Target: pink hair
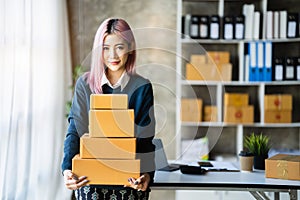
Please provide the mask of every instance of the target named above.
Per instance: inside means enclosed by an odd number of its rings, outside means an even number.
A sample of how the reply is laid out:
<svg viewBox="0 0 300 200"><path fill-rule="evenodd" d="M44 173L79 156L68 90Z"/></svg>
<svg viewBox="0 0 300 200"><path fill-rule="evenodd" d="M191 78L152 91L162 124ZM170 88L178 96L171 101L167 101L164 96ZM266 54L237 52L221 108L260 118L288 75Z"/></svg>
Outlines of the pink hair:
<svg viewBox="0 0 300 200"><path fill-rule="evenodd" d="M113 19L109 18L104 21L99 27L95 35L92 53L91 60L91 70L83 76L87 78L87 82L92 92L100 94L103 93L102 90L101 83L102 77L105 72L105 68L102 55L103 45L104 40L107 35L111 34L115 34L121 37L128 42L129 48L129 52L127 61L125 65L125 68L128 74L135 74L136 51L135 40L133 33L130 27L126 21L122 19Z"/></svg>

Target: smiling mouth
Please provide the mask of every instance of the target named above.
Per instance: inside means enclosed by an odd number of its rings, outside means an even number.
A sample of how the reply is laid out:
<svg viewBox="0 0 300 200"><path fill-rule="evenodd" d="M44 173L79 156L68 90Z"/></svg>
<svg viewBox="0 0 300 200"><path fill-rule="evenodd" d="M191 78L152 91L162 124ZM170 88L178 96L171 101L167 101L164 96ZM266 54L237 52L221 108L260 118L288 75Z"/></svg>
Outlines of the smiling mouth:
<svg viewBox="0 0 300 200"><path fill-rule="evenodd" d="M112 65L117 65L121 62L119 61L114 61L112 62L108 62Z"/></svg>

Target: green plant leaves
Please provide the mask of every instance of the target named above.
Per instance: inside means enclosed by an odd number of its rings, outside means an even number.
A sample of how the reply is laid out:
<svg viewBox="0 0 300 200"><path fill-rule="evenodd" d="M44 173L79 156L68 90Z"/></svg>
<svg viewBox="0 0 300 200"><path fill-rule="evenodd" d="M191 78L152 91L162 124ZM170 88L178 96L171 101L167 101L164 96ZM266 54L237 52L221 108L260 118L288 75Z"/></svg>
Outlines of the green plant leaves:
<svg viewBox="0 0 300 200"><path fill-rule="evenodd" d="M245 147L252 153L255 155L264 155L268 154L268 150L269 151L271 146L269 142L270 142L270 138L268 136L264 135L261 133L260 135L256 135L253 133L249 136L245 137L244 142Z"/></svg>

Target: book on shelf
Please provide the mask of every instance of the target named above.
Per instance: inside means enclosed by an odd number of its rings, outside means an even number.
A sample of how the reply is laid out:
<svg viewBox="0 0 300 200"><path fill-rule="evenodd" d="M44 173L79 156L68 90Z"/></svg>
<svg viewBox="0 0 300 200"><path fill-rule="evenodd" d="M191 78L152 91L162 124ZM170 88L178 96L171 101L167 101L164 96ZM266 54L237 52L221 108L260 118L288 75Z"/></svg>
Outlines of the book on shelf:
<svg viewBox="0 0 300 200"><path fill-rule="evenodd" d="M193 15L192 14L191 18L189 30L190 34L190 37L194 39L199 39L200 35L199 20L199 16Z"/></svg>
<svg viewBox="0 0 300 200"><path fill-rule="evenodd" d="M260 17L260 12L256 11L255 13L254 11L253 27L253 39L258 40L260 37L260 20L261 22Z"/></svg>
<svg viewBox="0 0 300 200"><path fill-rule="evenodd" d="M220 39L220 17L217 15L212 15L210 18L210 39Z"/></svg>
<svg viewBox="0 0 300 200"><path fill-rule="evenodd" d="M275 81L282 81L284 77L284 71L285 73L284 67L284 63L282 58L274 58L274 64L272 74L272 80Z"/></svg>
<svg viewBox="0 0 300 200"><path fill-rule="evenodd" d="M254 4L244 4L243 7L243 12L242 12L245 17L245 39L252 39L253 37L253 30L254 8L255 7Z"/></svg>
<svg viewBox="0 0 300 200"><path fill-rule="evenodd" d="M225 16L223 22L224 20L223 31L223 39L233 39L234 37L234 18L231 16Z"/></svg>
<svg viewBox="0 0 300 200"><path fill-rule="evenodd" d="M283 10L281 11L279 11L279 29L280 29L279 33L279 37L282 39L286 38L287 32L287 11Z"/></svg>
<svg viewBox="0 0 300 200"><path fill-rule="evenodd" d="M250 42L248 45L249 62L249 80L250 82L257 81L258 74L257 63L257 55L256 51L257 47L256 46L256 42Z"/></svg>
<svg viewBox="0 0 300 200"><path fill-rule="evenodd" d="M181 29L182 37L180 37L184 39L190 38L190 28L191 18L191 14L185 14L187 15L183 15L181 21L182 22Z"/></svg>
<svg viewBox="0 0 300 200"><path fill-rule="evenodd" d="M263 75L264 73L264 77L263 81L268 81L266 82L272 81L272 42L268 41L264 42L264 67L263 71L264 69Z"/></svg>
<svg viewBox="0 0 300 200"><path fill-rule="evenodd" d="M200 32L200 39L208 39L209 37L209 17L207 16L199 16L200 18L200 26L199 24Z"/></svg>
<svg viewBox="0 0 300 200"><path fill-rule="evenodd" d="M274 38L273 37L273 12L271 11L267 11L266 16L266 29L265 34L266 32L265 38L270 39Z"/></svg>
<svg viewBox="0 0 300 200"><path fill-rule="evenodd" d="M260 41L256 42L256 58L258 74L255 75L257 75L256 80L259 81L263 81L264 79L264 43Z"/></svg>
<svg viewBox="0 0 300 200"><path fill-rule="evenodd" d="M296 71L296 80L298 80L299 82L300 78L300 57L296 57L295 61Z"/></svg>
<svg viewBox="0 0 300 200"><path fill-rule="evenodd" d="M299 24L299 20L298 17L299 19L298 13L288 13L287 18L287 37L290 38L294 38L299 36L299 27L298 29Z"/></svg>
<svg viewBox="0 0 300 200"><path fill-rule="evenodd" d="M274 11L273 14L273 38L277 39L278 37L279 39L279 30L280 32L279 25L279 11Z"/></svg>
<svg viewBox="0 0 300 200"><path fill-rule="evenodd" d="M245 29L245 19L244 15L242 15L234 17L234 39L244 39Z"/></svg>
<svg viewBox="0 0 300 200"><path fill-rule="evenodd" d="M285 60L285 73L284 80L296 80L296 77L295 72L296 72L294 63L294 59L291 57L286 57Z"/></svg>

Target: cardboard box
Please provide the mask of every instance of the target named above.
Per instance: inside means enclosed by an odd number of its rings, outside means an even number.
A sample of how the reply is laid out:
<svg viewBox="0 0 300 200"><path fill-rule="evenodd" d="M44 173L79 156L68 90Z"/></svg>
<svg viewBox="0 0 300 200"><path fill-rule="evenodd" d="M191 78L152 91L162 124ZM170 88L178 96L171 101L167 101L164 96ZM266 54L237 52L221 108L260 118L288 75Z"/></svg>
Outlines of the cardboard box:
<svg viewBox="0 0 300 200"><path fill-rule="evenodd" d="M221 73L216 65L212 64L203 64L196 66L193 65L189 63L187 64L186 65L186 79L188 80L192 80L211 81L218 81L222 80Z"/></svg>
<svg viewBox="0 0 300 200"><path fill-rule="evenodd" d="M90 97L90 109L127 109L128 107L128 98L127 94L91 94Z"/></svg>
<svg viewBox="0 0 300 200"><path fill-rule="evenodd" d="M181 112L181 120L185 122L201 122L202 120L202 116L201 112Z"/></svg>
<svg viewBox="0 0 300 200"><path fill-rule="evenodd" d="M190 62L192 65L197 66L202 64L206 64L206 55L199 55L193 54L192 56L191 54Z"/></svg>
<svg viewBox="0 0 300 200"><path fill-rule="evenodd" d="M198 98L182 98L181 101L181 109L182 111L191 112L200 112L202 111L202 107L203 103L202 99Z"/></svg>
<svg viewBox="0 0 300 200"><path fill-rule="evenodd" d="M130 109L126 110L90 110L89 113L89 131L90 137L134 137L134 111L133 109Z"/></svg>
<svg viewBox="0 0 300 200"><path fill-rule="evenodd" d="M221 64L230 63L230 53L227 51L208 51L207 54L208 59L207 63L214 64Z"/></svg>
<svg viewBox="0 0 300 200"><path fill-rule="evenodd" d="M78 154L72 159L72 172L78 176L86 176L89 181L89 184L94 185L92 184L107 185L121 185L128 184L128 178L131 177L137 178L140 177L140 160L121 160L99 159L80 159Z"/></svg>
<svg viewBox="0 0 300 200"><path fill-rule="evenodd" d="M225 93L224 96L224 106L237 106L235 107L247 106L249 101L249 95L246 93Z"/></svg>
<svg viewBox="0 0 300 200"><path fill-rule="evenodd" d="M218 118L217 120L217 106L204 106L204 121L207 122L217 122Z"/></svg>
<svg viewBox="0 0 300 200"><path fill-rule="evenodd" d="M182 121L197 122L201 122L202 120L202 103L203 105L202 99L192 99L184 98L182 99L181 100L181 119Z"/></svg>
<svg viewBox="0 0 300 200"><path fill-rule="evenodd" d="M277 94L273 95L265 95L264 98L264 109L267 110L292 110L292 95L282 94L275 95Z"/></svg>
<svg viewBox="0 0 300 200"><path fill-rule="evenodd" d="M186 79L189 80L211 81L231 81L232 79L232 64L230 63L217 65L213 64L205 64L193 65L189 63L187 64L186 65Z"/></svg>
<svg viewBox="0 0 300 200"><path fill-rule="evenodd" d="M292 111L290 110L265 110L264 118L264 122L267 123L291 123L292 121Z"/></svg>
<svg viewBox="0 0 300 200"><path fill-rule="evenodd" d="M80 139L80 158L92 158L113 159L135 159L136 153L136 138L93 138L88 135L90 134L84 134Z"/></svg>
<svg viewBox="0 0 300 200"><path fill-rule="evenodd" d="M186 80L203 80L203 78L199 70L200 69L198 69L193 65L189 63L187 63L186 66Z"/></svg>
<svg viewBox="0 0 300 200"><path fill-rule="evenodd" d="M265 176L268 178L275 178L293 180L300 180L300 156L298 155L297 155L278 154L274 156L265 160Z"/></svg>
<svg viewBox="0 0 300 200"><path fill-rule="evenodd" d="M221 76L221 81L232 81L232 64L230 63L223 63L225 64L220 64L218 67L220 68Z"/></svg>
<svg viewBox="0 0 300 200"><path fill-rule="evenodd" d="M225 106L224 109L224 122L229 123L253 123L254 119L254 107L251 105L247 106L240 107L230 106Z"/></svg>

